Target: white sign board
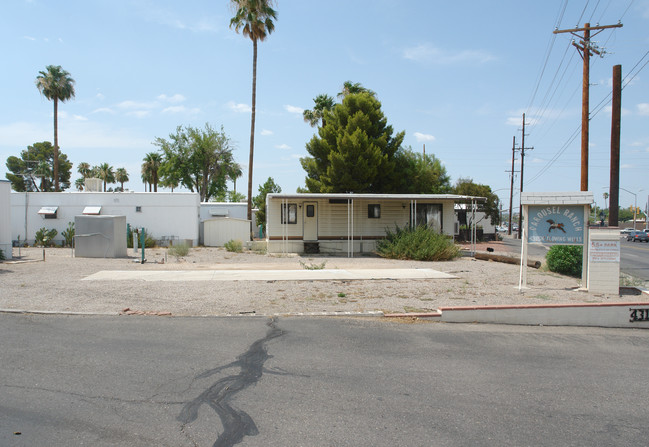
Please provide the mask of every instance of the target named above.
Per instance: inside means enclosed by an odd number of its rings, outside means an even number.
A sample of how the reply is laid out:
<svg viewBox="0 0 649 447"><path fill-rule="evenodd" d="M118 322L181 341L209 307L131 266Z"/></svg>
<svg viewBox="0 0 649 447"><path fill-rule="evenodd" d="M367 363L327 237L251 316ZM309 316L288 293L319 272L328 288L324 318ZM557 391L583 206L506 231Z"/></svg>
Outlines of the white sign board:
<svg viewBox="0 0 649 447"><path fill-rule="evenodd" d="M611 262L620 263L620 240L592 240L591 238L590 244L589 257L589 261L594 263Z"/></svg>

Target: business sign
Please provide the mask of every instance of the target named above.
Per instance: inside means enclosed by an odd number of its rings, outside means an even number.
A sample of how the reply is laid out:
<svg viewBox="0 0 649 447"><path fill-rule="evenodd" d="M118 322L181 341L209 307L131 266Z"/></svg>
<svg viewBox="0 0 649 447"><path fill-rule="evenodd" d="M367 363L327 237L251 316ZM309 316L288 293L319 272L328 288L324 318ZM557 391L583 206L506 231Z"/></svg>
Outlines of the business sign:
<svg viewBox="0 0 649 447"><path fill-rule="evenodd" d="M589 261L592 262L609 262L620 263L620 242L619 238L616 240L590 240Z"/></svg>
<svg viewBox="0 0 649 447"><path fill-rule="evenodd" d="M528 218L528 243L579 245L583 245L584 241L584 235L585 213L583 205L529 205L527 214Z"/></svg>

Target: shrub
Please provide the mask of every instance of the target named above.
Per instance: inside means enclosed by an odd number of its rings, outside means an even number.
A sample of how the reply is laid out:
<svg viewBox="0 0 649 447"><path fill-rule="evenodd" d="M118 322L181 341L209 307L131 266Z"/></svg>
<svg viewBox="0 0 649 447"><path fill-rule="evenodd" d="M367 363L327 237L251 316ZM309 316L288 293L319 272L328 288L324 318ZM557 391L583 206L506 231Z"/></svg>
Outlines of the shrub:
<svg viewBox="0 0 649 447"><path fill-rule="evenodd" d="M61 233L64 239L64 246L68 246L72 248L75 234L74 223L69 221L67 229L65 230Z"/></svg>
<svg viewBox="0 0 649 447"><path fill-rule="evenodd" d="M6 259L4 253L2 249L0 249L0 261L2 261Z"/></svg>
<svg viewBox="0 0 649 447"><path fill-rule="evenodd" d="M377 242L377 254L383 257L395 259L405 259L425 261L440 261L451 260L460 256L460 249L445 235L441 234L426 226L406 227L402 229L397 226L395 231L386 230L387 237Z"/></svg>
<svg viewBox="0 0 649 447"><path fill-rule="evenodd" d="M36 232L35 237L35 245L40 245L44 247L54 246L54 239L59 232L55 229L48 230L43 227Z"/></svg>
<svg viewBox="0 0 649 447"><path fill-rule="evenodd" d="M186 244L180 244L176 245L173 245L168 248L167 252L168 254L177 258L187 256L189 252L189 246Z"/></svg>
<svg viewBox="0 0 649 447"><path fill-rule="evenodd" d="M580 277L582 273L583 251L582 246L568 245L553 245L546 255L546 262L550 271L557 273L576 277Z"/></svg>
<svg viewBox="0 0 649 447"><path fill-rule="evenodd" d="M224 244L224 248L229 252L233 252L240 253L243 251L243 245L242 241L238 240L230 240Z"/></svg>

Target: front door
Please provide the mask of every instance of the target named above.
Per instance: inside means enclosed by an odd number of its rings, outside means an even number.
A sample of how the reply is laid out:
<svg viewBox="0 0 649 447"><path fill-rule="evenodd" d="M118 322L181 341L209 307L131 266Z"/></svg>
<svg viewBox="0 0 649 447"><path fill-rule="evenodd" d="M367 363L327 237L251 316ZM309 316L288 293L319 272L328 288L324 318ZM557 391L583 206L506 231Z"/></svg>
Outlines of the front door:
<svg viewBox="0 0 649 447"><path fill-rule="evenodd" d="M304 217L303 222L304 222L303 235L303 241L318 241L317 224L317 202L305 202L303 206Z"/></svg>

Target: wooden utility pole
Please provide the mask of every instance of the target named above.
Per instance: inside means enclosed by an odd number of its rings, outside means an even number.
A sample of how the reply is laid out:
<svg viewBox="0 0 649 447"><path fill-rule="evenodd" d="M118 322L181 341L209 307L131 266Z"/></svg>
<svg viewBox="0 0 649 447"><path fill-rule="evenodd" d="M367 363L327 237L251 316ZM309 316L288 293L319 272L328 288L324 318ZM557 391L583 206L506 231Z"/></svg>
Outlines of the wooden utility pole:
<svg viewBox="0 0 649 447"><path fill-rule="evenodd" d="M515 144L515 136L513 137L512 156L511 181L510 188L509 214L508 227L508 235L511 235L512 222L513 204L513 198L514 176L515 170L514 166L515 160L515 153L516 149Z"/></svg>
<svg viewBox="0 0 649 447"><path fill-rule="evenodd" d="M589 65L590 57L593 53L602 56L603 52L598 49L591 41L591 30L597 30L596 35L604 29L622 27L621 22L615 25L595 26L590 26L590 23L585 23L583 28L578 28L552 31L554 34L565 33L570 33L579 39L578 43L573 41L572 44L578 49L583 60L582 101L581 149L581 191L588 191L588 175L589 151L588 147L589 139ZM580 32L583 32L583 36L579 35Z"/></svg>
<svg viewBox="0 0 649 447"><path fill-rule="evenodd" d="M620 158L621 113L621 65L616 65L613 67L612 84L612 116L611 139L610 172L609 199L609 226L618 226L619 214L619 180Z"/></svg>
<svg viewBox="0 0 649 447"><path fill-rule="evenodd" d="M521 152L520 183L520 194L519 198L522 197L523 187L524 162L525 150L533 150L533 147L529 148L525 148L525 113L523 113L522 136L522 141L520 150ZM518 238L521 239L522 237L522 201L519 205L519 215L518 234Z"/></svg>

